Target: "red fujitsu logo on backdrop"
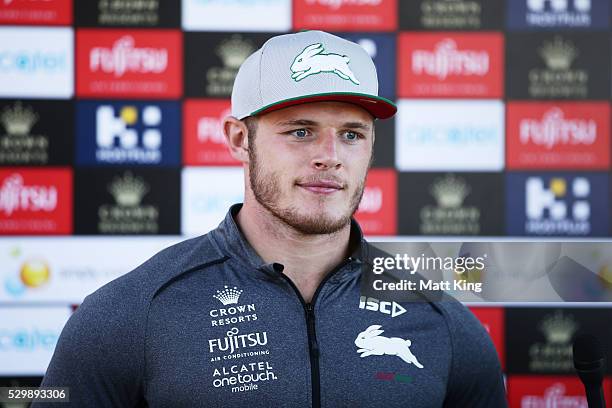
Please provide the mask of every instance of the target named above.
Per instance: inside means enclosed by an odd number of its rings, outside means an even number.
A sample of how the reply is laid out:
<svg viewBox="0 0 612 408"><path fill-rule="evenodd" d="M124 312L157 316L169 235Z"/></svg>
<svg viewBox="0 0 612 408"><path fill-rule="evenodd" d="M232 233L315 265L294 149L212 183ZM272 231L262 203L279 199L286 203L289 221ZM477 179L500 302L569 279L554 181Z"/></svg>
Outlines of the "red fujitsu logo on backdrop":
<svg viewBox="0 0 612 408"><path fill-rule="evenodd" d="M518 169L608 169L610 164L610 106L605 102L573 103L555 103L509 102L507 109L507 168Z"/></svg>
<svg viewBox="0 0 612 408"><path fill-rule="evenodd" d="M389 169L370 169L362 198L355 216L365 235L392 235L396 234L397 228L396 199L397 201L397 176L395 170Z"/></svg>
<svg viewBox="0 0 612 408"><path fill-rule="evenodd" d="M509 403L511 407L530 408L571 407L587 408L587 401L585 395L584 387L581 382L577 377L523 376L510 376L508 379L508 389ZM606 401L610 401L610 380L604 380L603 387Z"/></svg>
<svg viewBox="0 0 612 408"><path fill-rule="evenodd" d="M175 98L182 94L182 50L181 33L172 31L150 30L127 31L109 30L78 30L77 35L77 95L82 96L110 97Z"/></svg>
<svg viewBox="0 0 612 408"><path fill-rule="evenodd" d="M16 168L0 170L0 234L70 234L72 230L72 182L71 169L22 169Z"/></svg>
<svg viewBox="0 0 612 408"><path fill-rule="evenodd" d="M351 31L389 31L397 29L397 0L295 0L293 4L293 15L294 29L313 29Z"/></svg>
<svg viewBox="0 0 612 408"><path fill-rule="evenodd" d="M503 308L475 307L470 307L471 311L478 319L490 336L496 349L501 364L502 370L505 369L505 346L504 323L504 312Z"/></svg>
<svg viewBox="0 0 612 408"><path fill-rule="evenodd" d="M229 152L223 132L222 121L225 117L230 115L230 100L187 100L184 104L184 113L183 124L184 128L183 147L183 160L185 165L241 165L241 163L234 159Z"/></svg>
<svg viewBox="0 0 612 408"><path fill-rule="evenodd" d="M399 76L398 90L401 97L483 97L498 98L502 96L503 88L503 38L501 34L493 33L467 33L411 34L405 33L399 35L399 58L398 62Z"/></svg>
<svg viewBox="0 0 612 408"><path fill-rule="evenodd" d="M72 22L72 0L0 0L0 24L25 24L34 25L38 24L45 25L70 25Z"/></svg>

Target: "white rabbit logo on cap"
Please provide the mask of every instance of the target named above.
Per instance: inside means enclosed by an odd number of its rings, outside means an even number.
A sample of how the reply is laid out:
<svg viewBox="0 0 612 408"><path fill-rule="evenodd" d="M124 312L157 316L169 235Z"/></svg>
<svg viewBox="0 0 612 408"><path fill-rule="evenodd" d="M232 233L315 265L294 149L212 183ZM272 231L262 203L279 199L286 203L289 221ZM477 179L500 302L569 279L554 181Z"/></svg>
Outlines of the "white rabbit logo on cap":
<svg viewBox="0 0 612 408"><path fill-rule="evenodd" d="M371 325L364 331L359 334L355 341L355 345L360 348L357 351L362 358L373 355L396 355L407 363L412 364L419 368L423 368L423 366L412 353L410 349L411 344L411 340L394 337L388 338L380 335L385 331L379 329L383 326L377 325Z"/></svg>
<svg viewBox="0 0 612 408"><path fill-rule="evenodd" d="M291 78L297 82L311 75L327 72L336 74L341 78L352 82L359 86L359 81L349 67L350 58L348 56L331 53L323 54L324 48L323 43L316 43L307 46L301 53L296 56L290 68L292 72Z"/></svg>

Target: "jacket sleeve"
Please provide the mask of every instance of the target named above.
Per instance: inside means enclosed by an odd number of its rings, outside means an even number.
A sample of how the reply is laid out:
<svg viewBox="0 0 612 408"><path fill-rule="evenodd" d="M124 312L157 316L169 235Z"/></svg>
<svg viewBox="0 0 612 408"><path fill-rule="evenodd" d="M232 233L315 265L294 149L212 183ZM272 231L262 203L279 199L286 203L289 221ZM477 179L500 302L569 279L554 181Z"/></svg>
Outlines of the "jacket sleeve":
<svg viewBox="0 0 612 408"><path fill-rule="evenodd" d="M138 317L136 301L133 295L126 299L127 292L116 287L109 290L107 286L88 296L67 322L61 334L41 387L69 387L69 403L34 403L31 407L132 407L143 406L144 338L142 330L142 323Z"/></svg>
<svg viewBox="0 0 612 408"><path fill-rule="evenodd" d="M503 408L508 406L507 401L505 387L498 356L490 337L481 324L471 312L458 302L452 302L451 304L447 303L445 309L449 316L449 329L451 333L452 355L451 370L444 407L465 408Z"/></svg>

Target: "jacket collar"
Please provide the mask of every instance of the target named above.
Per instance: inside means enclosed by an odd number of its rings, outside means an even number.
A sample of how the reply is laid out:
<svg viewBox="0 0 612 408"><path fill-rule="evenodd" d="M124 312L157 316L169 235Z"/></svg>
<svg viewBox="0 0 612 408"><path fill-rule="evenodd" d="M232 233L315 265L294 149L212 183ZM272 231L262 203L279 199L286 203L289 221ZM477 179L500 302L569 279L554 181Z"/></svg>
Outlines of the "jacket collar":
<svg viewBox="0 0 612 408"><path fill-rule="evenodd" d="M246 239L240 230L235 220L236 216L242 207L242 202L231 206L224 219L215 230L211 231L211 237L223 253L232 258L238 260L242 263L260 269L274 269L274 263L266 264ZM366 262L368 250L367 242L364 240L362 231L355 219L351 218L350 236L349 241L350 255L349 260L356 260L362 262Z"/></svg>

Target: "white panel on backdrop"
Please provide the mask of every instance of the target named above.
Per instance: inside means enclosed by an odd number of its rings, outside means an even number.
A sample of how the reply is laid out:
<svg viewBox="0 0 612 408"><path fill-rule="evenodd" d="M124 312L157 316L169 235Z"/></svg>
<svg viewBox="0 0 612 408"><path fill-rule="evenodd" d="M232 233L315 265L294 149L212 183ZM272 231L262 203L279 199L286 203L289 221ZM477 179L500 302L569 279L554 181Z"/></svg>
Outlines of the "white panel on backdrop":
<svg viewBox="0 0 612 408"><path fill-rule="evenodd" d="M71 314L71 307L67 306L37 307L18 307L2 306L0 310L0 366L0 376L40 376L44 374L51 359L61 331Z"/></svg>
<svg viewBox="0 0 612 408"><path fill-rule="evenodd" d="M145 237L58 237L0 238L0 302L19 303L46 302L64 302L68 304L80 304L84 297L110 281L130 271L162 249L179 241L183 237L171 236Z"/></svg>
<svg viewBox="0 0 612 408"><path fill-rule="evenodd" d="M281 32L290 31L291 27L291 0L183 0L182 9L182 28L188 31L239 31L243 32L264 31L277 31Z"/></svg>
<svg viewBox="0 0 612 408"><path fill-rule="evenodd" d="M181 222L181 232L186 235L198 235L203 234L215 228L222 221L231 205L236 203L243 202L244 192L243 169L239 167L185 167L182 173Z"/></svg>
<svg viewBox="0 0 612 408"><path fill-rule="evenodd" d="M497 100L399 100L396 119L396 168L401 171L501 171L504 166L504 104Z"/></svg>
<svg viewBox="0 0 612 408"><path fill-rule="evenodd" d="M73 30L68 28L0 27L0 97L70 98L73 94L74 88L74 71Z"/></svg>

